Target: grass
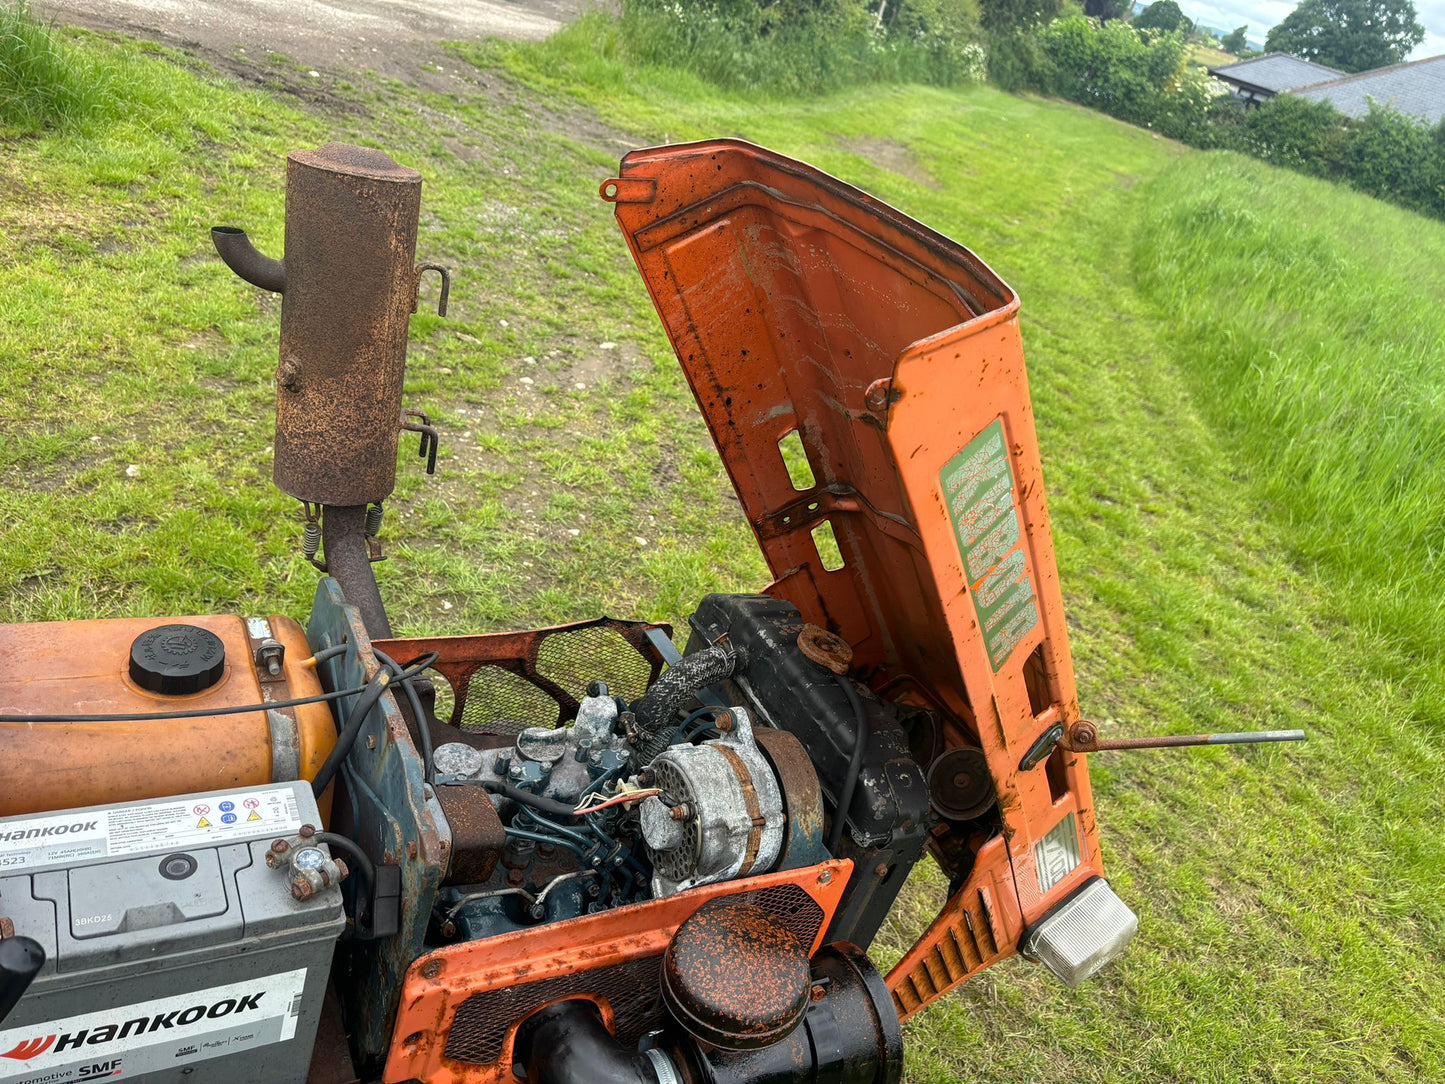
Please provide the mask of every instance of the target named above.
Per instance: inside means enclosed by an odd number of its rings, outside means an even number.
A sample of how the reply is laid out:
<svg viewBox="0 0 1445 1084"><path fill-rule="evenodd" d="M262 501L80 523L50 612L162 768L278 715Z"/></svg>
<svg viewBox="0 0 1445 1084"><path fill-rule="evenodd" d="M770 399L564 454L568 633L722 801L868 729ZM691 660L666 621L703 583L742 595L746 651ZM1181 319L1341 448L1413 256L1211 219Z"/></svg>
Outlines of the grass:
<svg viewBox="0 0 1445 1084"><path fill-rule="evenodd" d="M72 123L104 113L107 106L109 85L104 74L86 62L83 56L65 47L50 27L33 17L25 0L0 0L0 133L20 134L36 132L50 125Z"/></svg>
<svg viewBox="0 0 1445 1084"><path fill-rule="evenodd" d="M281 93L239 88L174 55L84 35L66 44L89 63L153 92L111 123L5 142L0 161L0 414L1 620L40 620L127 613L306 612L316 575L299 556L295 507L267 484L277 305L232 277L208 252L209 224L245 225L266 251L280 250L284 150L337 138L378 142L426 176L420 255L454 266L453 318L413 317L407 401L441 416L440 477L426 481L407 446L387 524L383 585L404 632L462 632L613 613L679 620L705 591L756 589L766 573L597 187L627 146L708 135L741 135L820 164L971 246L1018 289L1082 705L1111 734L1305 726L1307 746L1096 756L1092 763L1106 865L1143 927L1131 952L1077 992L1017 959L986 974L908 1027L910 1081L1419 1081L1445 1078L1442 801L1437 620L1440 398L1440 227L1405 212L1232 156L1196 154L1077 108L993 92L874 86L801 102L746 101L672 69L623 63L596 19L539 46L488 44L458 50L418 89L362 78L352 88L304 79L282 64L262 74ZM903 950L941 886L925 866L875 954L886 964Z"/></svg>

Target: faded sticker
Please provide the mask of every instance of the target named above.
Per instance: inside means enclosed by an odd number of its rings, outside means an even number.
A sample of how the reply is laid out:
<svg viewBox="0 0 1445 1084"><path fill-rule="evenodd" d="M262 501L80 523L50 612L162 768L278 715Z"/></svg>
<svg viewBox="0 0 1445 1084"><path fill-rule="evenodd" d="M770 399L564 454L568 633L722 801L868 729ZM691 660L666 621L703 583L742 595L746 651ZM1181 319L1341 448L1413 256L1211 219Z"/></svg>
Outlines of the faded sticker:
<svg viewBox="0 0 1445 1084"><path fill-rule="evenodd" d="M944 466L940 478L973 602L993 670L997 672L1019 644L1038 624L1037 600L1028 567L1027 554L1021 544L1021 529L1008 450L1001 418L994 421Z"/></svg>

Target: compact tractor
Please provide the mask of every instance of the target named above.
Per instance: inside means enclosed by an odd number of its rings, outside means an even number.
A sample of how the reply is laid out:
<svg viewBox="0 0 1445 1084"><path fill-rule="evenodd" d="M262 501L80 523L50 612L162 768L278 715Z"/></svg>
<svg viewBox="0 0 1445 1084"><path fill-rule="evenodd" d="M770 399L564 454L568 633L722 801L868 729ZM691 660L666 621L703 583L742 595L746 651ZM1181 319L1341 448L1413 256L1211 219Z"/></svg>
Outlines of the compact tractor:
<svg viewBox="0 0 1445 1084"><path fill-rule="evenodd" d="M448 271L415 261L422 177L377 150L334 144L289 155L284 259L264 257L238 228L213 230L218 255L245 281L282 297L273 473L305 511L301 548L322 573L310 613L89 620L0 626L0 1082L54 1084L111 1077L157 1082L512 1084L882 1084L902 1077L901 1023L994 963L1019 953L1075 986L1122 952L1138 923L1104 878L1085 754L1112 745L1080 716L1013 291L973 253L821 171L742 142L714 141L631 153L603 186L774 578L759 594L712 594L698 601L685 629L609 618L531 631L413 639L394 637L372 569L403 430L417 435L430 472L440 436L425 414L401 403L408 329L425 271L437 272L445 312ZM866 953L925 853L948 877L948 902L885 978ZM1170 744L1298 738L1299 734L1160 739Z"/></svg>

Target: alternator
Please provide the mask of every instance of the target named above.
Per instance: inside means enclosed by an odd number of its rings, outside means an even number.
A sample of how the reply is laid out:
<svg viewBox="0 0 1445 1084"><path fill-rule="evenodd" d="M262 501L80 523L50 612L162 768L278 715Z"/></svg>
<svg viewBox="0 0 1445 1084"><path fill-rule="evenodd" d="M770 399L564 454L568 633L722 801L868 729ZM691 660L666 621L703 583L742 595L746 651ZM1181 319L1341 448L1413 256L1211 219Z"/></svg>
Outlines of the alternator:
<svg viewBox="0 0 1445 1084"><path fill-rule="evenodd" d="M722 738L697 745L677 745L656 756L649 765L663 796L646 798L641 807L641 826L654 869L652 888L658 898L696 886L768 871L780 856L786 822L782 791L776 776L755 742L749 715L745 708L729 708L730 727Z"/></svg>

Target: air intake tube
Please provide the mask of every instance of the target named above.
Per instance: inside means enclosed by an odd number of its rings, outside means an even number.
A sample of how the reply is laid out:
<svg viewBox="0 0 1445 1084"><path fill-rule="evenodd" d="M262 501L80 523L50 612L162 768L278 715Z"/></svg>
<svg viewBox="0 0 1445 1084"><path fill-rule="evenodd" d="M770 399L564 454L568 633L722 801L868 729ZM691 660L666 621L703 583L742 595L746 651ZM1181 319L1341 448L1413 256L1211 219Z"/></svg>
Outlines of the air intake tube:
<svg viewBox="0 0 1445 1084"><path fill-rule="evenodd" d="M651 1057L626 1050L603 1024L595 1003L587 1000L571 1000L552 1005L529 1019L518 1032L515 1061L525 1065L528 1084L670 1084L658 1071Z"/></svg>
<svg viewBox="0 0 1445 1084"><path fill-rule="evenodd" d="M738 654L728 649L715 645L688 655L661 675L632 708L640 729L650 736L641 747L641 763L646 763L669 746L672 735L671 723L678 708L696 691L732 675L738 667Z"/></svg>

